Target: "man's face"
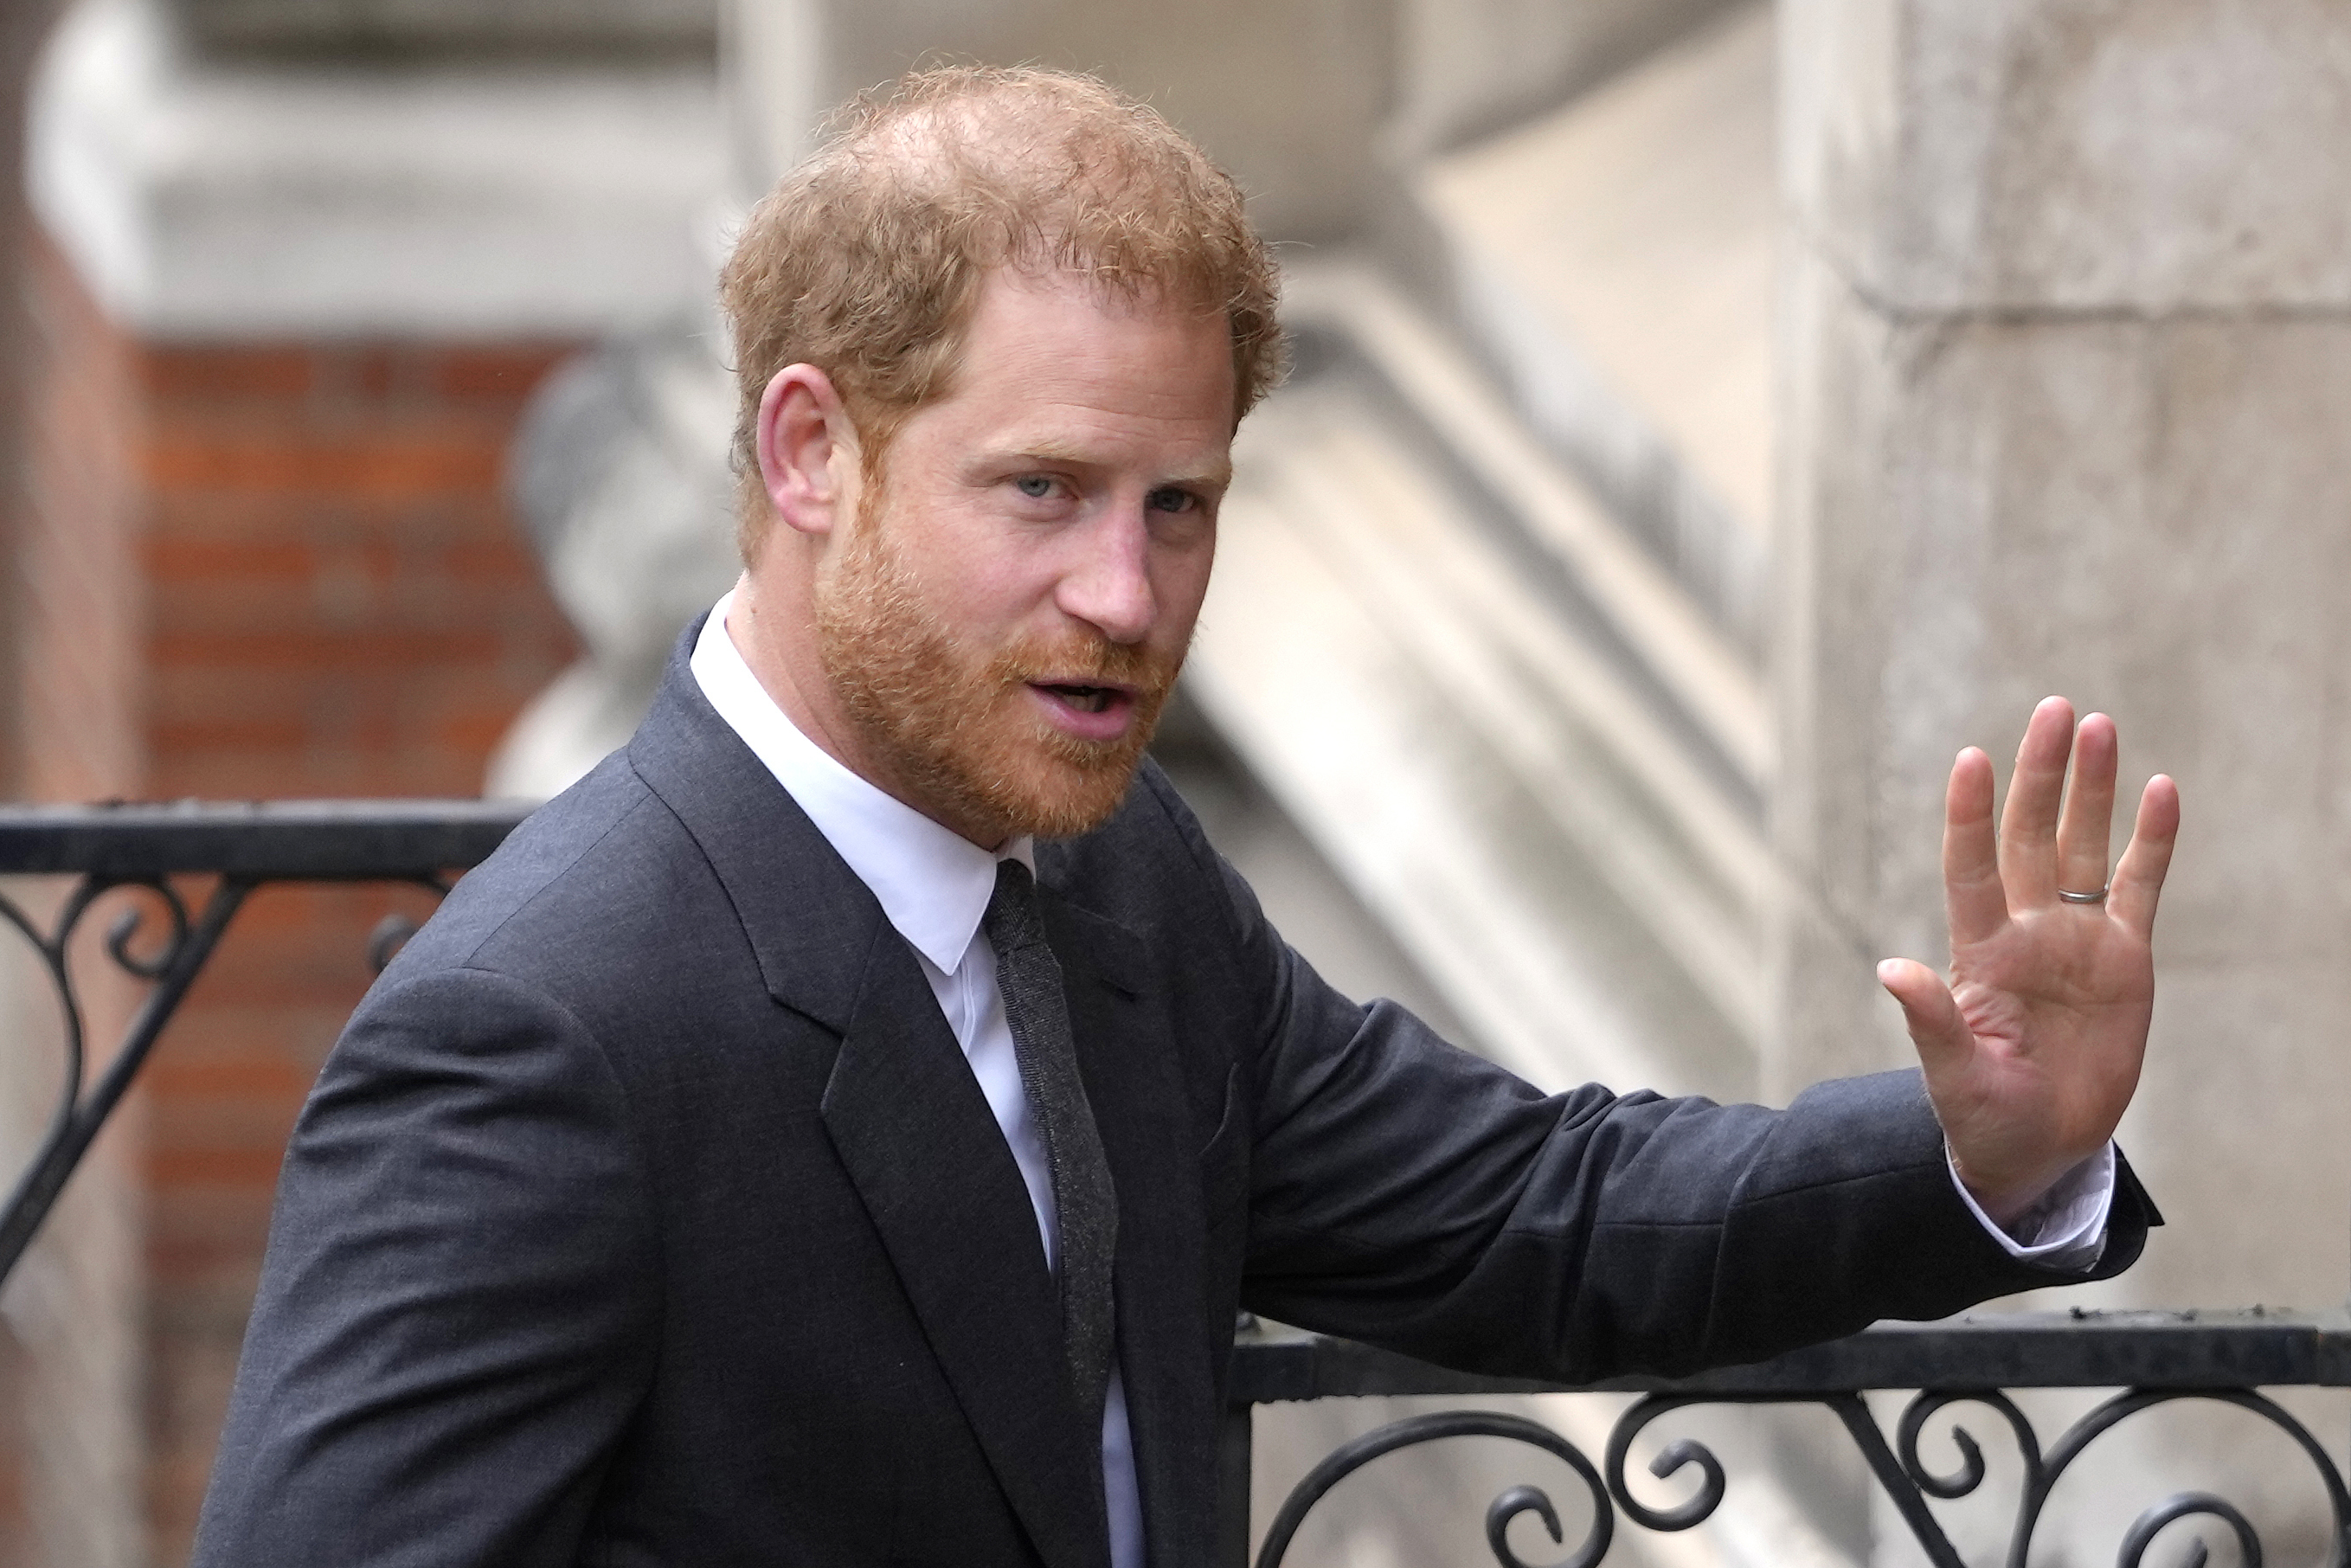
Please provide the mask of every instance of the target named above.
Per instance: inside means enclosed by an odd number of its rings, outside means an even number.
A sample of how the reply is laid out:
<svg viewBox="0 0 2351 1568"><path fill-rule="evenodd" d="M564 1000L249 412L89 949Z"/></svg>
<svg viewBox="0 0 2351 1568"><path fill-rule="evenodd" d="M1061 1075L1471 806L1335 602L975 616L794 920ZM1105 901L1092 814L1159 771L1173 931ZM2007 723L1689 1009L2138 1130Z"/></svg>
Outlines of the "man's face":
<svg viewBox="0 0 2351 1568"><path fill-rule="evenodd" d="M885 788L977 842L991 846L1019 832L1064 837L1097 826L1122 800L1186 652L1210 574L1217 507L1228 479L1234 388L1228 329L1223 318L1104 293L1081 278L998 272L983 284L950 392L907 416L817 580L817 622L826 677L858 733L860 766Z"/></svg>

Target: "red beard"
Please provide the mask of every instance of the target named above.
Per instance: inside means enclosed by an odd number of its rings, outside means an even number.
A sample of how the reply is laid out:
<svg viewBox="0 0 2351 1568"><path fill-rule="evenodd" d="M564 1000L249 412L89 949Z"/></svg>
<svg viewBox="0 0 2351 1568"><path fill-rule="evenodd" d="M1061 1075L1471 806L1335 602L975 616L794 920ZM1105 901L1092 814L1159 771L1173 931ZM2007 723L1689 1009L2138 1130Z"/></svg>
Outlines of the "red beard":
<svg viewBox="0 0 2351 1568"><path fill-rule="evenodd" d="M1026 638L987 654L972 650L944 627L921 597L891 539L891 519L874 494L867 525L850 541L831 581L820 584L815 610L819 648L827 675L884 789L989 848L1019 833L1053 839L1083 833L1105 821L1123 799L1180 666L1181 657L1163 659L1143 646L1114 643L1090 630ZM1117 739L1097 742L1060 730L1038 711L1029 682L1048 677L1056 681L1124 685L1134 692L1134 721Z"/></svg>

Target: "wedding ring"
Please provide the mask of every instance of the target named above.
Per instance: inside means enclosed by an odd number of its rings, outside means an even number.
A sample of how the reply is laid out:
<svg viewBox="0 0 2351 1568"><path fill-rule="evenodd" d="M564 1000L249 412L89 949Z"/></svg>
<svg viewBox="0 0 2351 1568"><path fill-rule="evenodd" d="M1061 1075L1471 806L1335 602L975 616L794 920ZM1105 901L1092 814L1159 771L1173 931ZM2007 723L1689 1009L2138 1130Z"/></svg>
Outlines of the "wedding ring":
<svg viewBox="0 0 2351 1568"><path fill-rule="evenodd" d="M2111 883L2096 890L2089 892L2079 892L2059 888L2057 892L2058 897L2066 903L2079 904L2102 904L2107 898Z"/></svg>

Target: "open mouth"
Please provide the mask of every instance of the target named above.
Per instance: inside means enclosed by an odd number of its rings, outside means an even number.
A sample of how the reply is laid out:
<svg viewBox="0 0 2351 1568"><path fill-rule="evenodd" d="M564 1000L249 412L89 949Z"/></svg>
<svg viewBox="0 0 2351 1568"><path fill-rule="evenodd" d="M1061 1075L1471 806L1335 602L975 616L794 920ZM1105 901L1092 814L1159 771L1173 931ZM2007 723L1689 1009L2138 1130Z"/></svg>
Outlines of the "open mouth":
<svg viewBox="0 0 2351 1568"><path fill-rule="evenodd" d="M1096 715L1106 710L1113 702L1125 695L1122 689L1116 687L1064 684L1041 684L1040 687L1077 711Z"/></svg>

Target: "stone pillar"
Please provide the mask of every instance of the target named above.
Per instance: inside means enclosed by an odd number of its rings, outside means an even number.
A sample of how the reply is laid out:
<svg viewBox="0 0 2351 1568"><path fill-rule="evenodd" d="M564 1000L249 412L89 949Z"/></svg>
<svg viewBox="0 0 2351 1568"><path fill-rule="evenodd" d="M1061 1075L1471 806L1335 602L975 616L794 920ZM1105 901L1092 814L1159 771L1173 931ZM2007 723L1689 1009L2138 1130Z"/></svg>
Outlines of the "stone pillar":
<svg viewBox="0 0 2351 1568"><path fill-rule="evenodd" d="M2129 789L2157 768L2179 779L2187 819L2158 935L2159 1002L2147 1076L2121 1137L2169 1219L2130 1276L2068 1301L2182 1305L2337 1302L2351 1274L2351 1054L2343 1039L2351 1003L2351 9L2327 0L1782 0L1782 573L1774 674L1782 747L1773 831L1792 885L1778 938L1776 1028L1766 1078L1781 1094L1818 1077L1908 1060L1896 1014L1876 996L1868 960L1889 952L1945 959L1938 863L1939 797L1953 751L1980 742L2005 770L2033 700L2053 691L2117 717Z"/></svg>

